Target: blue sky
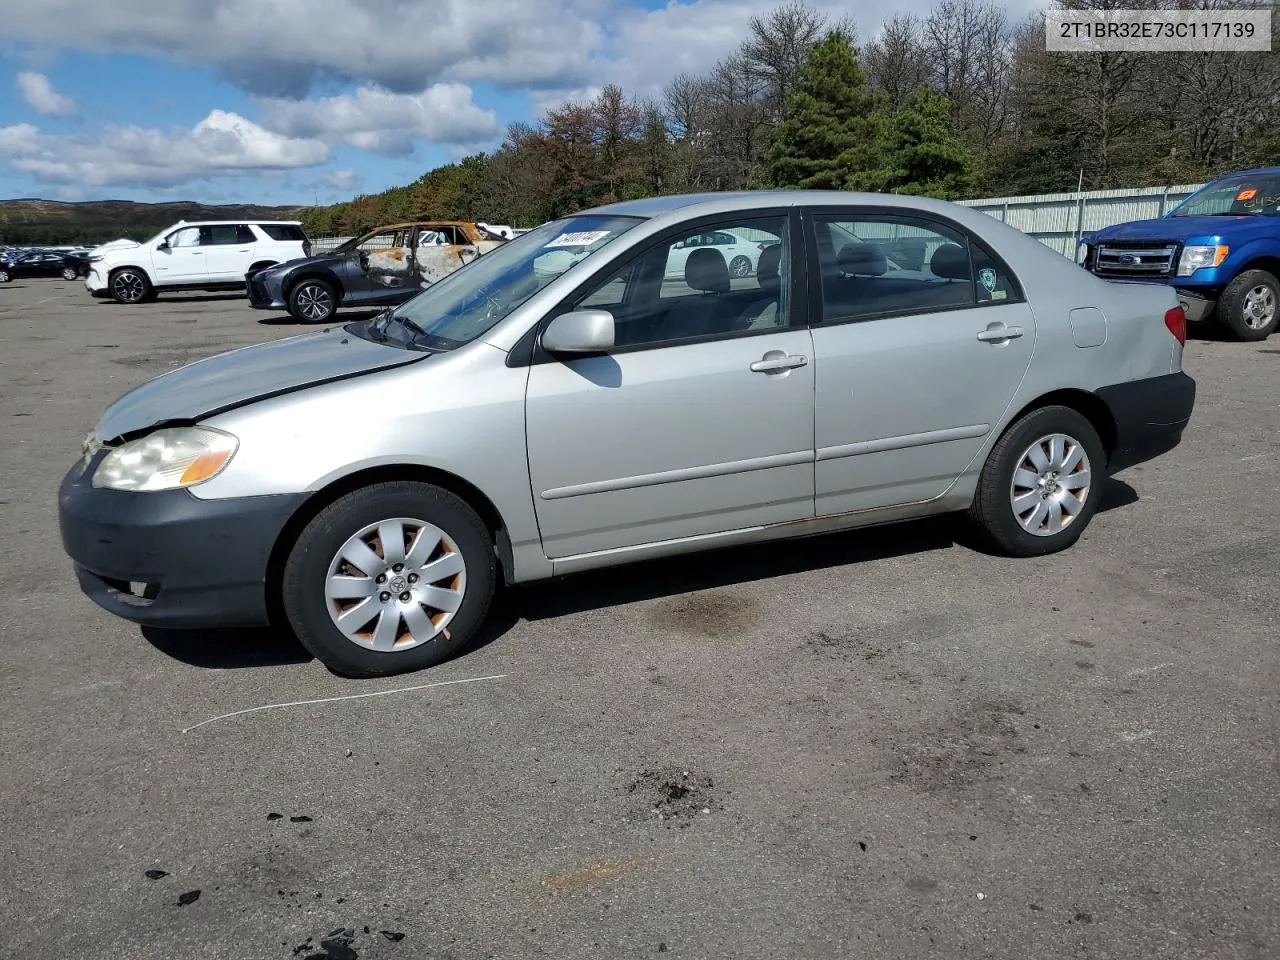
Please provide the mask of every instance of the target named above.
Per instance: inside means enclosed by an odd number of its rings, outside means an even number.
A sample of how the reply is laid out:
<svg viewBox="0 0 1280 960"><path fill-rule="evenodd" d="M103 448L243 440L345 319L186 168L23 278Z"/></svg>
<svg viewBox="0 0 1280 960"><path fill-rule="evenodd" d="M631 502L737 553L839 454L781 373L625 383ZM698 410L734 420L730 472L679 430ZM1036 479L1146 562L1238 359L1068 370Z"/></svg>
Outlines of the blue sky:
<svg viewBox="0 0 1280 960"><path fill-rule="evenodd" d="M198 200L207 202L326 203L412 181L431 167L498 144L508 122L535 119L546 105L588 95L613 81L632 94L653 95L678 71L703 73L742 42L750 16L767 12L780 0L164 0L41 0L6 9L0 41L0 198ZM875 35L879 16L842 0L808 0L825 15L854 17L863 39ZM926 13L932 0L906 0L892 11ZM1015 0L1014 13L1024 12L1032 0Z"/></svg>

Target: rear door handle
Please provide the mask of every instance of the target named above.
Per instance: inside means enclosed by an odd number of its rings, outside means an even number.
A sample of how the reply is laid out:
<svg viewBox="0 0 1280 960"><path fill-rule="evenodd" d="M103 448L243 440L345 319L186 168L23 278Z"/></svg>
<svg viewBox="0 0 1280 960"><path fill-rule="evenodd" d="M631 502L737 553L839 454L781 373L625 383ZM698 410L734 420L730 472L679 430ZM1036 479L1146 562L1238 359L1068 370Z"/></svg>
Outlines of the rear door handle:
<svg viewBox="0 0 1280 960"><path fill-rule="evenodd" d="M807 364L807 357L802 355L785 355L763 359L753 362L750 366L751 372L762 372L766 373L775 372L801 367Z"/></svg>
<svg viewBox="0 0 1280 960"><path fill-rule="evenodd" d="M992 325L977 334L977 340L984 342L1000 342L1018 338L1024 335L1023 328L1014 326L1010 327L1001 323Z"/></svg>

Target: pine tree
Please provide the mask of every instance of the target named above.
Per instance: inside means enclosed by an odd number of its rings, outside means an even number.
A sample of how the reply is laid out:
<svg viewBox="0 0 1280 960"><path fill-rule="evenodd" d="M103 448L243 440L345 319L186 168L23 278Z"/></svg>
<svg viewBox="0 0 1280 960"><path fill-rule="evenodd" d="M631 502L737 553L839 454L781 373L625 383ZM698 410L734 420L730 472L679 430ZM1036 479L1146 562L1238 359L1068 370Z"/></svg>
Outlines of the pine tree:
<svg viewBox="0 0 1280 960"><path fill-rule="evenodd" d="M868 86L849 35L836 29L812 47L796 76L795 85L787 101L786 119L777 126L762 178L772 186L811 189L875 189L877 171L883 166L879 155L885 111L883 98Z"/></svg>
<svg viewBox="0 0 1280 960"><path fill-rule="evenodd" d="M974 158L968 148L953 132L950 119L951 109L947 97L927 85L921 85L911 94L902 108L895 113L886 128L883 149L885 165L882 175L882 188L895 193L928 196L944 199L958 199L966 196L972 187L976 175Z"/></svg>

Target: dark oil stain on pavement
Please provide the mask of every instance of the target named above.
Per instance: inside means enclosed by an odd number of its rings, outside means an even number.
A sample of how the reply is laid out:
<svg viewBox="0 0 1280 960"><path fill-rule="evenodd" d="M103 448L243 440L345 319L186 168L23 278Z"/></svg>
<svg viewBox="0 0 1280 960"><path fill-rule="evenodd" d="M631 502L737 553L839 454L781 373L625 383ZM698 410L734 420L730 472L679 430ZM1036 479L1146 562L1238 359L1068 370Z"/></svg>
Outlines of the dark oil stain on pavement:
<svg viewBox="0 0 1280 960"><path fill-rule="evenodd" d="M180 894L177 901L177 906L187 906L197 901L201 895L201 890L197 889Z"/></svg>
<svg viewBox="0 0 1280 960"><path fill-rule="evenodd" d="M1020 728L1032 725L1024 720L1025 708L1014 699L994 699L975 702L955 716L936 727L923 729L897 747L899 769L891 775L891 780L913 784L928 792L968 787L984 782L1000 780L1007 776L1004 768L1013 758L1027 751Z"/></svg>
<svg viewBox="0 0 1280 960"><path fill-rule="evenodd" d="M654 627L714 639L734 637L747 632L756 620L757 603L749 597L726 591L716 591L710 593L694 594L667 599L657 605L648 618Z"/></svg>
<svg viewBox="0 0 1280 960"><path fill-rule="evenodd" d="M150 880L157 880L169 875L167 871L156 869L150 869L145 871L144 876Z"/></svg>
<svg viewBox="0 0 1280 960"><path fill-rule="evenodd" d="M719 807L714 798L714 785L711 778L686 767L669 766L662 769L643 770L626 788L626 793L638 802L632 813L635 819L657 820L667 826L685 828L701 816L705 816Z"/></svg>
<svg viewBox="0 0 1280 960"><path fill-rule="evenodd" d="M339 927L318 938L310 937L293 948L293 956L306 960L359 960L359 952L356 945L362 934L358 934L355 927ZM406 938L403 932L381 929L378 934L385 940L392 943L398 943ZM367 924L363 928L363 936L371 938L371 928Z"/></svg>

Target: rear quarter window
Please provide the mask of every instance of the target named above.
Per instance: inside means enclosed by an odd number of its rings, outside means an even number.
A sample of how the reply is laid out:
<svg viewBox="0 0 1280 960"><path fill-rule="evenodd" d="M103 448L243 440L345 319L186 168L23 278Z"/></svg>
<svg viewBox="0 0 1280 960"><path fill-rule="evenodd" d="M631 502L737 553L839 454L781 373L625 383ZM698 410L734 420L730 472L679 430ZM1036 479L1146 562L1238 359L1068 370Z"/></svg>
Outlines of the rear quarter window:
<svg viewBox="0 0 1280 960"><path fill-rule="evenodd" d="M276 241L293 241L304 242L307 238L301 226L289 224L258 224L258 229L262 230L267 236Z"/></svg>

